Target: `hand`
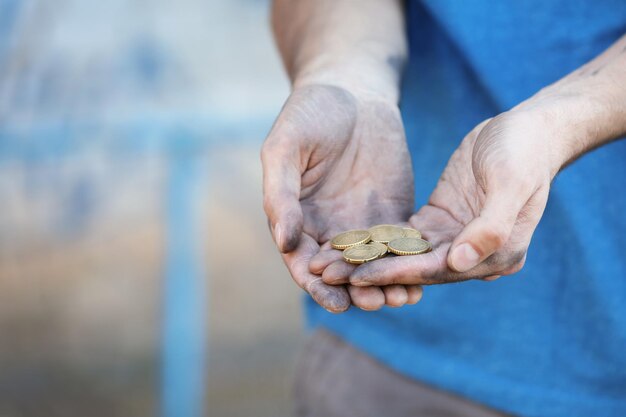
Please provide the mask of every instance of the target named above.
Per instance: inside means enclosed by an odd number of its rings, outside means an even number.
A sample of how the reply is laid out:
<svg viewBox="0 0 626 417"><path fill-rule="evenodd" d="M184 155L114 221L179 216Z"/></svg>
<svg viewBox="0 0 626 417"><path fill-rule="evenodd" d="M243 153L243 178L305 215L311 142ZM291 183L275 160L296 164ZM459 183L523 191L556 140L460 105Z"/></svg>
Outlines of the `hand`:
<svg viewBox="0 0 626 417"><path fill-rule="evenodd" d="M339 261L328 263L323 254L314 259L324 269L323 280L329 284L349 283L358 286L402 284L406 285L447 283L477 278L490 280L519 271L523 266L532 235L542 215L547 201L551 180L558 170L555 161L559 159L552 147L556 133L551 131L545 119L527 111L511 111L482 123L466 136L452 156L427 204L411 217L409 225L423 232L424 238L433 243L433 252L421 255L386 258L356 267L347 267Z"/></svg>
<svg viewBox="0 0 626 417"><path fill-rule="evenodd" d="M336 234L349 229L367 227L379 223L397 222L407 219L412 211L413 199L413 179L411 165L399 111L395 103L370 95L355 95L342 88L326 85L312 85L296 89L290 96L263 146L262 157L264 176L264 208L268 216L273 237L295 282L312 296L314 300L330 311L339 312L348 309L351 302L364 309L378 309L386 302L392 306L418 302L422 289L418 286L407 287L393 285L382 289L335 286L327 285L315 274L323 271L309 270L309 261Z"/></svg>

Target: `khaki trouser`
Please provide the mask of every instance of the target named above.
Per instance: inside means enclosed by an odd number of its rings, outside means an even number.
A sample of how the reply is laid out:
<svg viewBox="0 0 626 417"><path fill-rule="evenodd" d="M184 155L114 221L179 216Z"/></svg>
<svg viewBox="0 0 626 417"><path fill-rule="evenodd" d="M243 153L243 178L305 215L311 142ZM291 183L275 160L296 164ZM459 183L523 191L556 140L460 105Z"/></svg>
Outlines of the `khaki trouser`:
<svg viewBox="0 0 626 417"><path fill-rule="evenodd" d="M506 415L446 392L437 390L414 380L404 377L381 364L364 353L345 343L327 331L317 330L309 339L301 354L297 369L294 391L297 417L502 417Z"/></svg>

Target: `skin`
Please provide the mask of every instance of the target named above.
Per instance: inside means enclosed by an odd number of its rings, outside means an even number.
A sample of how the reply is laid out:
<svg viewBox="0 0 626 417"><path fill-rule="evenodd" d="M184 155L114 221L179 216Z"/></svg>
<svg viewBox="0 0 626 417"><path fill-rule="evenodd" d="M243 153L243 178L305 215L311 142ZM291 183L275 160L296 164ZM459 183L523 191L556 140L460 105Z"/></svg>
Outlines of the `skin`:
<svg viewBox="0 0 626 417"><path fill-rule="evenodd" d="M265 205L274 238L295 281L323 306L334 312L344 311L351 303L367 310L418 302L422 294L420 285L437 284L474 279L494 280L522 269L530 241L545 208L552 179L561 169L587 152L626 134L626 35L600 56L506 112L481 123L466 136L451 158L427 204L410 217L412 190L411 168L397 105L399 73L406 46L397 30L401 9L397 2L365 1L357 8L348 0L332 2L321 1L275 2L275 22L275 34L295 88L263 147ZM382 223L401 223L407 219L433 244L433 252L424 255L386 258L358 266L344 263L339 252L330 249L327 240L339 231Z"/></svg>
<svg viewBox="0 0 626 417"><path fill-rule="evenodd" d="M519 271L523 265L530 238L545 208L551 178L544 155L547 145L544 137L539 135L525 135L523 115L503 115L498 118L485 122L468 134L451 158L427 204L410 218L409 224L423 233L424 238L432 243L433 251L424 255L387 258L359 267L337 268L343 262L329 253L320 253L311 261L323 269L323 281L334 285L348 282L357 286L396 284L435 284L487 277L491 279ZM452 246L460 246L467 240L472 240L472 248L477 248L483 259L476 267L454 264L448 255ZM534 151L541 157L531 158Z"/></svg>
<svg viewBox="0 0 626 417"><path fill-rule="evenodd" d="M328 241L333 235L348 229L368 227L378 223L404 221L411 215L413 200L413 175L397 101L398 97L399 70L406 54L401 7L398 1L363 0L355 10L353 1L276 1L273 10L274 29L284 62L293 84L293 90L265 141L261 155L264 173L264 206L274 239L295 282L328 311L341 312L354 305L365 310L375 310L385 305L397 307L418 302L421 297L421 287L395 285L372 288L361 288L349 285L329 286L322 281L319 270L309 268L309 260L323 248L330 249ZM348 24L336 25L337 19ZM355 41L361 48L353 48Z"/></svg>
<svg viewBox="0 0 626 417"><path fill-rule="evenodd" d="M323 281L334 285L347 282L356 286L403 284L439 284L475 279L493 280L517 272L523 267L532 236L546 206L551 182L560 170L588 151L626 134L626 36L622 38L608 50L593 61L509 111L483 122L469 133L451 157L428 203L409 219L411 226L421 230L425 238L433 244L433 251L424 255L390 258L357 267L338 269L340 261L330 253L321 252L310 261L319 269L323 269ZM605 77L598 79L598 67L605 71Z"/></svg>
<svg viewBox="0 0 626 417"><path fill-rule="evenodd" d="M265 206L278 247L284 249L283 257L295 281L330 311L344 311L351 303L368 311L385 305L396 306L417 302L417 290L395 285L383 288L331 287L318 278L323 269L310 268L306 261L319 252L321 244L328 251L341 255L340 251L332 250L327 242L337 233L353 228L365 228L384 221L399 222L411 215L413 200L413 175L402 124L397 106L374 97L358 98L341 88L325 85L311 85L299 89L291 95L264 146L262 156L265 172Z"/></svg>

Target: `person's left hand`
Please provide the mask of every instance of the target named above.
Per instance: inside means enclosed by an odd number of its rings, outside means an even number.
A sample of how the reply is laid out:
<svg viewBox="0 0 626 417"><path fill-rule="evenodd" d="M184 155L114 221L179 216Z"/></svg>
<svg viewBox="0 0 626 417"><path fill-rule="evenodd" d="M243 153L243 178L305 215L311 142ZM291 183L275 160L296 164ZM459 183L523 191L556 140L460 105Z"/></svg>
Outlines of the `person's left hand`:
<svg viewBox="0 0 626 417"><path fill-rule="evenodd" d="M356 286L380 286L394 284L423 285L453 282L477 278L490 280L519 271L523 266L532 235L543 213L547 201L551 180L560 167L553 142L559 132L551 132L545 117L536 117L534 112L512 110L482 123L466 136L451 158L427 204L411 217L409 224L422 232L424 238L433 244L433 252L412 256L389 257L355 267L344 263L339 252L322 252L311 260L311 269L323 271L323 280L329 284L349 283Z"/></svg>

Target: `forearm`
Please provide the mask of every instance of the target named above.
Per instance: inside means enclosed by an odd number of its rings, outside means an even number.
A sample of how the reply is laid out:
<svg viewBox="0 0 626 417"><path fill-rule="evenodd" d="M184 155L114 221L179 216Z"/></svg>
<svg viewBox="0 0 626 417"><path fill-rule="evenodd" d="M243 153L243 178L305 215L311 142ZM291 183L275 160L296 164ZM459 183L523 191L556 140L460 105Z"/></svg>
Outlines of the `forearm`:
<svg viewBox="0 0 626 417"><path fill-rule="evenodd" d="M394 101L398 101L400 76L407 52L404 27L403 8L400 0L275 0L273 5L272 22L276 40L286 68L295 89L308 84L330 84L346 88L354 92L372 93Z"/></svg>
<svg viewBox="0 0 626 417"><path fill-rule="evenodd" d="M626 135L626 34L599 56L555 83L543 89L532 97L513 109L538 114L553 131L555 160L554 174L585 153L611 141Z"/></svg>

